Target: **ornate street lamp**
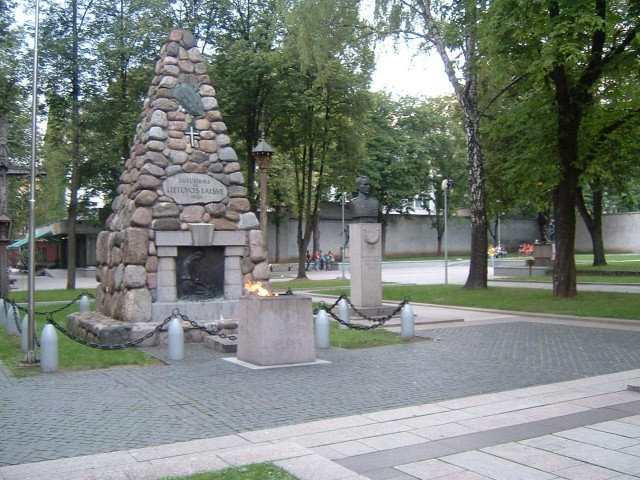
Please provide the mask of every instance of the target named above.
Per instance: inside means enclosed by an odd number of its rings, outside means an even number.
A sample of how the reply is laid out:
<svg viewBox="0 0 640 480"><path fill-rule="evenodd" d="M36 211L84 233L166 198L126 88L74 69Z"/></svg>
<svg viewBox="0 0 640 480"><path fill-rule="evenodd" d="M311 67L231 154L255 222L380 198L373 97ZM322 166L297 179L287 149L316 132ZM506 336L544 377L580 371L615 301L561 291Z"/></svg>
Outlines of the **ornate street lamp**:
<svg viewBox="0 0 640 480"><path fill-rule="evenodd" d="M265 139L265 133L263 132L260 140L252 151L253 156L257 160L260 172L260 225L263 235L265 243L267 243L267 225L268 221L267 216L267 172L270 160L274 152L272 148Z"/></svg>

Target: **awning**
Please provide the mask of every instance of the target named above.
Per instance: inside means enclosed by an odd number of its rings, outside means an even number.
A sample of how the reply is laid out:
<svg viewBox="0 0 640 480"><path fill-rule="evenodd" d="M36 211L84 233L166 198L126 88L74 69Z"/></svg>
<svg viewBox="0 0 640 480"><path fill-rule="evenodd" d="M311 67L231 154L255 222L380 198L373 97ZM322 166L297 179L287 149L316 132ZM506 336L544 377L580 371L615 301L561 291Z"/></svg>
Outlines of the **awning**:
<svg viewBox="0 0 640 480"><path fill-rule="evenodd" d="M7 249L18 249L29 242L29 237L27 236L15 242L8 246L7 245ZM41 232L36 234L35 237L36 240L41 239L47 236L52 234L51 230L45 230Z"/></svg>

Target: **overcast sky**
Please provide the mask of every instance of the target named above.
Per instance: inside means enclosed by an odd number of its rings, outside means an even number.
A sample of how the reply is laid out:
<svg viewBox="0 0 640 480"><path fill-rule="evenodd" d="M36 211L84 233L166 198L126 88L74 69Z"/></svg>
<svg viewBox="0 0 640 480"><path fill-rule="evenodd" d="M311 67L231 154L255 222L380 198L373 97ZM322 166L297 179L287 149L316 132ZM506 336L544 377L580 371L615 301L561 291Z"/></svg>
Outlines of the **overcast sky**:
<svg viewBox="0 0 640 480"><path fill-rule="evenodd" d="M387 43L376 47L376 55L377 67L372 80L372 91L385 90L397 96L423 96L434 97L453 93L453 89L445 74L441 60L434 52L428 56L423 53L414 57L415 50L403 44L399 44L399 51L395 53L392 42Z"/></svg>

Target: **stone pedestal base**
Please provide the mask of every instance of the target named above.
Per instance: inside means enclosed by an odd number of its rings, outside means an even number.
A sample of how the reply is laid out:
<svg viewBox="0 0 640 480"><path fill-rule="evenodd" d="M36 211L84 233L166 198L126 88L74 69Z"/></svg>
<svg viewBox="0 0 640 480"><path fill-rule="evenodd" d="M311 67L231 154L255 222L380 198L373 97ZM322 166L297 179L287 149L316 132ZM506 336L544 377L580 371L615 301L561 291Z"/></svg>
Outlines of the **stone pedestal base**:
<svg viewBox="0 0 640 480"><path fill-rule="evenodd" d="M533 254L535 262L535 266L546 267L551 267L554 265L555 257L555 243L550 244L534 245L534 250Z"/></svg>
<svg viewBox="0 0 640 480"><path fill-rule="evenodd" d="M129 323L120 321L96 312L88 312L84 313L75 313L67 315L67 327L70 332L79 337L90 342L102 345L118 345L137 340L156 329L160 322L145 322ZM208 335L200 330L183 321L185 343L201 343ZM166 326L164 331L159 332L137 345L139 347L148 347L168 344ZM217 321L199 321L198 324L212 330L217 325Z"/></svg>
<svg viewBox="0 0 640 480"><path fill-rule="evenodd" d="M350 275L351 301L356 308L371 307L380 307L382 303L381 276L382 246L382 228L380 224L375 223L356 223L350 225L349 241L350 245Z"/></svg>
<svg viewBox="0 0 640 480"><path fill-rule="evenodd" d="M252 295L240 298L238 308L238 335L237 360L260 366L268 366L307 363L312 363L316 361L313 321L311 298L291 295L272 297L260 297Z"/></svg>

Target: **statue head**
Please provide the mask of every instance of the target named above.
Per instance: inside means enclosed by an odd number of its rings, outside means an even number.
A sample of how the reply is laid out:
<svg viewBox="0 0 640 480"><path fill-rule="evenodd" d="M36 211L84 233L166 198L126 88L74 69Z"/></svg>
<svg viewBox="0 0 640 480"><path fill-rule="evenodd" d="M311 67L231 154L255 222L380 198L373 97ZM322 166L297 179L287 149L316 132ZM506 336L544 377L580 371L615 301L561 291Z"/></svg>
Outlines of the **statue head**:
<svg viewBox="0 0 640 480"><path fill-rule="evenodd" d="M358 192L368 197L370 195L371 191L371 187L370 182L368 176L359 176L356 180L356 188Z"/></svg>

